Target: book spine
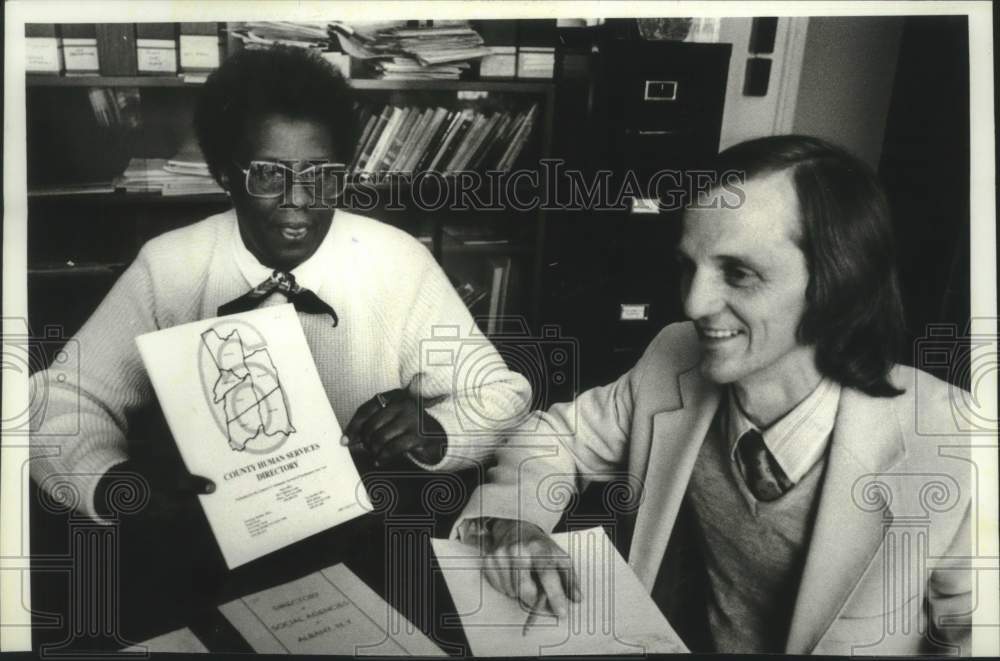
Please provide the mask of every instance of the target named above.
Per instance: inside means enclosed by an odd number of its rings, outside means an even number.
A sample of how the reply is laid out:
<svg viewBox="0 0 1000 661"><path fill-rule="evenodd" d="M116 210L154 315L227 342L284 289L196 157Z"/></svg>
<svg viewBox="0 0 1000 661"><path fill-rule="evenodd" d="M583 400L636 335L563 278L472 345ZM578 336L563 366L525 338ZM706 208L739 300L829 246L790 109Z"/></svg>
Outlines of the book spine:
<svg viewBox="0 0 1000 661"><path fill-rule="evenodd" d="M466 125L469 120L471 111L467 109L459 113L452 124L448 129L448 133L444 138L431 164L429 169L440 172L439 167L443 169L445 164L451 158L451 154L455 151L455 138L461 127Z"/></svg>
<svg viewBox="0 0 1000 661"><path fill-rule="evenodd" d="M463 135L456 136L455 150L452 154L450 159L443 159L444 164L441 169L448 174L454 173L462 155L466 152L471 141L479 130L482 124L483 116L476 110L472 116L472 121L468 128Z"/></svg>
<svg viewBox="0 0 1000 661"><path fill-rule="evenodd" d="M495 113L485 117L481 127L474 136L470 136L470 144L460 159L456 164L456 171L468 170L472 160L480 148L484 140L495 125L499 119L500 113Z"/></svg>
<svg viewBox="0 0 1000 661"><path fill-rule="evenodd" d="M533 105L528 114L518 134L512 142L510 151L506 162L500 166L502 170L508 170L513 167L530 136L534 123L537 110L537 105Z"/></svg>
<svg viewBox="0 0 1000 661"><path fill-rule="evenodd" d="M437 129L425 148L423 154L418 161L414 169L417 172L429 170L431 164L434 160L439 149L458 113L455 111L447 111L443 119L438 125Z"/></svg>
<svg viewBox="0 0 1000 661"><path fill-rule="evenodd" d="M507 113L497 113L494 121L484 136L477 149L470 159L467 169L475 170L479 170L483 162L485 156L495 142L496 136L502 129L508 119Z"/></svg>
<svg viewBox="0 0 1000 661"><path fill-rule="evenodd" d="M454 137L443 154L440 163L441 171L446 174L451 172L448 168L452 162L456 153L461 147L473 125L477 114L471 111L469 113L456 130Z"/></svg>
<svg viewBox="0 0 1000 661"><path fill-rule="evenodd" d="M423 135L414 148L410 158L404 165L404 172L414 172L421 161L424 157L430 143L438 132L442 122L448 114L445 108L437 107L434 112Z"/></svg>
<svg viewBox="0 0 1000 661"><path fill-rule="evenodd" d="M511 128L518 121L516 117L507 112L501 122L501 126L497 130L495 135L482 159L481 164L484 169L496 169L499 159L506 147L506 140L510 134Z"/></svg>
<svg viewBox="0 0 1000 661"><path fill-rule="evenodd" d="M394 160L402 143L406 139L406 134L416 114L415 109L411 107L407 107L402 110L400 118L387 141L385 149L375 168L379 172L387 171L390 163Z"/></svg>
<svg viewBox="0 0 1000 661"><path fill-rule="evenodd" d="M377 142L369 159L364 167L364 173L369 174L375 171L375 167L379 164L395 129L403 112L398 108L392 107L390 116Z"/></svg>
<svg viewBox="0 0 1000 661"><path fill-rule="evenodd" d="M352 173L359 174L366 171L366 167L383 132L391 115L392 110L391 106L385 106L382 110L364 148Z"/></svg>
<svg viewBox="0 0 1000 661"><path fill-rule="evenodd" d="M498 142L498 152L494 154L495 162L494 169L503 171L502 166L509 152L511 151L513 143L527 117L527 111L521 111L517 115L509 125L506 134L502 136Z"/></svg>
<svg viewBox="0 0 1000 661"><path fill-rule="evenodd" d="M364 128L359 139L349 165L348 171L353 172L357 164L374 127L378 120L378 118L374 113L370 113L364 124Z"/></svg>
<svg viewBox="0 0 1000 661"><path fill-rule="evenodd" d="M382 171L392 171L392 166L398 158L403 146L409 138L416 121L419 117L419 109L412 107L408 107L393 137L378 169Z"/></svg>
<svg viewBox="0 0 1000 661"><path fill-rule="evenodd" d="M119 23L103 23L96 26L99 63L101 76L133 76L137 75L136 42L135 29L133 24Z"/></svg>
<svg viewBox="0 0 1000 661"><path fill-rule="evenodd" d="M404 172L404 165L411 159L415 145L422 137L423 132L425 131L433 113L433 109L427 108L420 112L409 133L394 161L390 166L391 171L396 172Z"/></svg>
<svg viewBox="0 0 1000 661"><path fill-rule="evenodd" d="M486 139L498 122L500 117L500 113L495 113L488 118L460 162L455 166L458 171L473 169L470 166L477 155Z"/></svg>

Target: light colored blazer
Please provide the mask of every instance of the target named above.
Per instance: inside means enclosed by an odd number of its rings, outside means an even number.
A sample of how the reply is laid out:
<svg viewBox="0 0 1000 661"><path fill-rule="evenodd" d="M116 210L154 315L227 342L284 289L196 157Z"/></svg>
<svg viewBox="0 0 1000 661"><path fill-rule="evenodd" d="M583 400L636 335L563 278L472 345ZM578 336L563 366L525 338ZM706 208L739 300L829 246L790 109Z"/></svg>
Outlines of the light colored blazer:
<svg viewBox="0 0 1000 661"><path fill-rule="evenodd" d="M972 583L967 561L971 553L972 466L968 445L953 417L951 398L962 392L919 370L898 365L890 377L906 393L894 398L874 398L851 388L843 388L814 524L786 644L788 653L865 654L902 654L937 651L970 654ZM554 406L523 424L498 453L498 462L457 521L482 516L523 519L550 531L559 521L570 490L579 490L589 482L625 476L634 486L630 507L638 509L628 562L648 590L652 590L700 448L719 403L721 388L704 379L697 368L701 353L693 323L671 324L656 337L635 367L613 383L584 392L573 402Z"/></svg>

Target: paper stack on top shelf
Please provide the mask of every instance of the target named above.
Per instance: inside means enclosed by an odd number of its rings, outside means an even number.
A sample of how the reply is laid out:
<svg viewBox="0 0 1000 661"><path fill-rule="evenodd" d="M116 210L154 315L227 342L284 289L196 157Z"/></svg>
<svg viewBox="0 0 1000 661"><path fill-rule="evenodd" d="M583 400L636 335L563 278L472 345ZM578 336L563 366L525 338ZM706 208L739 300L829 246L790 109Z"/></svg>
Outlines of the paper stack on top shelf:
<svg viewBox="0 0 1000 661"><path fill-rule="evenodd" d="M340 23L331 23L329 27L330 33L337 38L344 52L371 65L377 77L385 79L457 79L465 69L470 68L470 60L477 59L491 54L480 34L463 22L452 22L444 26L414 27L395 26L376 30L370 35Z"/></svg>
<svg viewBox="0 0 1000 661"><path fill-rule="evenodd" d="M116 188L124 189L127 193L160 193L165 196L190 195L220 193L224 191L208 173L207 165L193 163L172 159L132 158L125 171L114 182Z"/></svg>
<svg viewBox="0 0 1000 661"><path fill-rule="evenodd" d="M299 23L283 21L254 21L241 23L229 29L232 36L239 40L245 48L266 48L278 45L312 49L327 50L330 41L325 23Z"/></svg>

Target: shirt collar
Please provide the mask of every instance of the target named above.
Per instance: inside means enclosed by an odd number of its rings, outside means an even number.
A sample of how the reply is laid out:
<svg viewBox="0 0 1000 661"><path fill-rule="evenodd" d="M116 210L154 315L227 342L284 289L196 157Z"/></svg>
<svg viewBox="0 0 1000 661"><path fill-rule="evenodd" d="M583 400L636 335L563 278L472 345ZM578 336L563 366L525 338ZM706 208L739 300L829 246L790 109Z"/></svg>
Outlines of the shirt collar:
<svg viewBox="0 0 1000 661"><path fill-rule="evenodd" d="M332 225L323 240L314 253L306 260L291 270L291 274L295 277L296 283L318 295L324 280L324 274L332 256L333 230ZM232 228L232 242L233 258L249 287L255 287L272 275L273 270L261 264L257 259L247 248L242 239L236 214L234 212Z"/></svg>
<svg viewBox="0 0 1000 661"><path fill-rule="evenodd" d="M761 430L747 418L736 400L734 391L729 388L728 405L728 432L731 456L735 455L737 442L745 432L754 429L761 433L765 444L778 464L792 483L797 483L816 462L824 452L830 435L833 429L841 392L841 384L824 377L814 390L788 413L768 428Z"/></svg>

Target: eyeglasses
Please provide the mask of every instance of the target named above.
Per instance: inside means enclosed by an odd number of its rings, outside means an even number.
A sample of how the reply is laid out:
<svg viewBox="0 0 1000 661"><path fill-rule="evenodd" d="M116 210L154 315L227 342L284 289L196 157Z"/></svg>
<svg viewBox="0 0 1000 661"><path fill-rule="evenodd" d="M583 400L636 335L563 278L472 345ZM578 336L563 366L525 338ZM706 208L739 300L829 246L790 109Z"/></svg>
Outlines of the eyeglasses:
<svg viewBox="0 0 1000 661"><path fill-rule="evenodd" d="M309 184L315 193L316 197L328 200L336 198L343 192L347 169L344 163L315 163L301 170L297 171L285 163L275 161L253 160L244 168L239 163L233 162L245 174L245 187L249 195L262 198L274 198L290 191L296 183Z"/></svg>

